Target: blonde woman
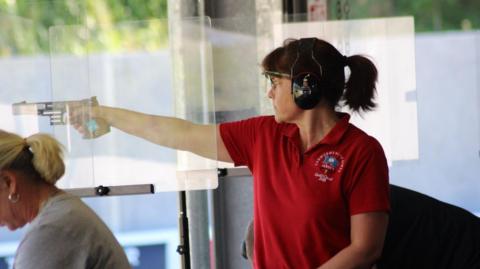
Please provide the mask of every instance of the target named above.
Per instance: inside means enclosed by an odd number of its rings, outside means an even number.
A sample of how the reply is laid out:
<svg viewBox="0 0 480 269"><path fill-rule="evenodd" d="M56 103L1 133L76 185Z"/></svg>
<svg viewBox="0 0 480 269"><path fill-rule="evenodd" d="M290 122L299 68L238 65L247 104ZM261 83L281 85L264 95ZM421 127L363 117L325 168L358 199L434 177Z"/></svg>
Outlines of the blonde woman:
<svg viewBox="0 0 480 269"><path fill-rule="evenodd" d="M55 184L64 174L65 166L62 158L63 154L61 145L51 136L44 134L36 134L26 138L0 130L0 226L6 226L11 230L15 230L29 224L28 229L17 250L14 265L15 269L98 268L131 268L121 246L110 231L94 212L83 203L80 199L57 188Z"/></svg>

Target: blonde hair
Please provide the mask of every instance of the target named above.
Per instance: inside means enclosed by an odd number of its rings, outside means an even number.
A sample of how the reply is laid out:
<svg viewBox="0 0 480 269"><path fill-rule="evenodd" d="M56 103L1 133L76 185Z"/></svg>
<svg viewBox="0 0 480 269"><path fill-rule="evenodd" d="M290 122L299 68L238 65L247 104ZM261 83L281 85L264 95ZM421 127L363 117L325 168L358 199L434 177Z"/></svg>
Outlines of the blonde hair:
<svg viewBox="0 0 480 269"><path fill-rule="evenodd" d="M0 130L0 170L5 169L10 169L23 171L27 171L33 168L38 175L46 182L53 185L62 177L65 171L65 165L63 161L63 146L55 139L49 135L40 133L30 136L25 139L15 134Z"/></svg>

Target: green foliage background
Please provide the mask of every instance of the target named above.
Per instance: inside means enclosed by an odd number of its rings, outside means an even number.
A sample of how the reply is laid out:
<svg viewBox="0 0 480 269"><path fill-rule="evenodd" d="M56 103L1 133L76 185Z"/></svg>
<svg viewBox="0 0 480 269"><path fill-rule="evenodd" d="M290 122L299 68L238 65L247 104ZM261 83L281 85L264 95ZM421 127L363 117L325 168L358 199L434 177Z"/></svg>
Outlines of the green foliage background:
<svg viewBox="0 0 480 269"><path fill-rule="evenodd" d="M338 2L343 4L348 3L350 7L350 18L363 18L397 16L414 16L415 20L415 29L417 32L436 31L463 30L480 29L480 0L340 0L328 0L330 11L334 19L338 14L337 6Z"/></svg>
<svg viewBox="0 0 480 269"><path fill-rule="evenodd" d="M52 0L46 1L0 0L0 56L37 54L42 53L70 53L81 54L87 52L107 50L111 51L135 49L154 50L165 46L168 42L167 5L167 0Z"/></svg>
<svg viewBox="0 0 480 269"><path fill-rule="evenodd" d="M0 56L40 54L45 53L71 53L80 54L88 52L105 50L114 51L122 51L134 49L154 50L165 46L168 41L167 6L167 0L29 0L0 0ZM414 16L416 32L480 29L480 0L328 0L330 19L345 18L345 14L351 19L396 16ZM348 15L344 8L339 15L339 2L342 7L348 6Z"/></svg>

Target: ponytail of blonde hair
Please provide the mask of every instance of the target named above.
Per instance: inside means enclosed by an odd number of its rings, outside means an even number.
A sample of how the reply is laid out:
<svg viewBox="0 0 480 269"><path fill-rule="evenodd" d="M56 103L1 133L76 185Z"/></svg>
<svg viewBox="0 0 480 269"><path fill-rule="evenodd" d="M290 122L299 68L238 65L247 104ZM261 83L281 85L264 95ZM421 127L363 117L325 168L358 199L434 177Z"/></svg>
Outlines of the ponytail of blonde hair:
<svg viewBox="0 0 480 269"><path fill-rule="evenodd" d="M63 146L54 138L47 134L38 133L24 139L18 135L0 130L0 169L7 169L28 170L28 166L32 166L41 178L41 179L50 184L54 185L63 175L65 171L65 165L63 161ZM29 156L31 153L31 161Z"/></svg>

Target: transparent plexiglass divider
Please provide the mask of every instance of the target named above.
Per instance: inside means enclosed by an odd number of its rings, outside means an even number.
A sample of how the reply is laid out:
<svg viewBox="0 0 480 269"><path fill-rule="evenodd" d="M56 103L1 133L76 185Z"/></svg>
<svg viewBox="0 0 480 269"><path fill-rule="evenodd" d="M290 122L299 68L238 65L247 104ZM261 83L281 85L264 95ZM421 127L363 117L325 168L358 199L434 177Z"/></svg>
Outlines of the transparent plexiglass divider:
<svg viewBox="0 0 480 269"><path fill-rule="evenodd" d="M218 118L217 121L222 122L242 119L259 114L259 95L258 91L259 77L261 73L260 66L257 56L257 48L259 42L263 37L255 32L255 21L250 17L229 17L231 18L212 19L212 28L207 32L207 36L213 47L214 54L215 94L215 98Z"/></svg>
<svg viewBox="0 0 480 269"><path fill-rule="evenodd" d="M94 145L97 141L84 139L71 127L68 115L70 108L70 104L81 103L89 98L90 94L90 86L89 57L87 48L89 40L89 33L87 28L82 25L69 25L65 26L54 26L49 29L50 41L50 62L52 90L50 103L51 109L49 113L56 116L61 124L53 125L55 137L64 145L67 153L65 159L67 169L63 180L59 181L58 185L63 188L74 188L91 187L95 186L94 161Z"/></svg>
<svg viewBox="0 0 480 269"><path fill-rule="evenodd" d="M385 151L390 164L399 160L415 160L419 158L418 141L418 130L415 63L414 22L412 17L393 17L384 18L314 22L294 22L274 24L272 28L273 34L273 48L281 45L286 38L316 37L330 42L346 56L360 54L369 57L375 64L379 72L376 97L377 108L373 111L361 114L351 113L351 122L379 140ZM261 113L272 113L267 110ZM346 74L350 71L347 67ZM299 15L295 18L303 17Z"/></svg>
<svg viewBox="0 0 480 269"><path fill-rule="evenodd" d="M68 149L68 171L63 182L67 188L80 188L100 186L125 186L135 184L154 184L156 192L215 188L218 184L216 161L161 146L111 127L100 119L91 117L91 110L99 106L115 107L157 116L175 117L199 124L215 124L211 64L211 49L203 34L210 24L208 18L200 17L171 22L165 19L125 22L113 25L87 25L50 27L52 88L53 101L67 104L64 120L67 124L55 126L55 135ZM86 115L82 122L84 130L94 131L83 135L70 124L69 109L74 105L75 114ZM204 141L212 147L209 156L216 156L216 133L212 127L211 141Z"/></svg>
<svg viewBox="0 0 480 269"><path fill-rule="evenodd" d="M267 95L269 82L261 76L261 62L265 55L280 45L288 38L316 37L324 39L332 43L345 55L363 54L371 58L379 70L376 99L378 106L373 112L361 114L352 114L352 122L377 138L385 149L390 164L398 160L414 160L419 158L415 65L414 32L413 17L400 17L358 20L311 22L306 22L307 14L295 14L282 22L282 14L271 12L256 22L247 17L233 17L212 20L212 27L207 33L214 50L215 97L218 122L235 120L261 114L272 114L273 110ZM255 23L259 30L252 33Z"/></svg>
<svg viewBox="0 0 480 269"><path fill-rule="evenodd" d="M189 18L171 22L170 28L170 52L172 56L175 94L175 116L199 124L216 125L212 54L212 46L206 35L211 27L210 17L198 17L196 18ZM190 190L211 189L218 187L217 161L201 157L195 154L184 151L177 151L177 188ZM217 138L216 128L211 128L211 133L208 140L202 142L207 150L207 156L217 156L216 145Z"/></svg>
<svg viewBox="0 0 480 269"><path fill-rule="evenodd" d="M261 94L258 90L260 84L264 82L264 78L261 74L260 64L258 60L258 51L259 43L265 38L256 32L256 22L254 17L243 17L240 16L217 19L212 19L212 27L208 29L206 34L208 39L212 46L213 56L213 64L215 87L215 96L216 118L218 123L240 120L259 115L260 113L260 102ZM218 164L223 168L233 168L233 164L227 163Z"/></svg>

